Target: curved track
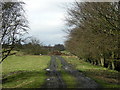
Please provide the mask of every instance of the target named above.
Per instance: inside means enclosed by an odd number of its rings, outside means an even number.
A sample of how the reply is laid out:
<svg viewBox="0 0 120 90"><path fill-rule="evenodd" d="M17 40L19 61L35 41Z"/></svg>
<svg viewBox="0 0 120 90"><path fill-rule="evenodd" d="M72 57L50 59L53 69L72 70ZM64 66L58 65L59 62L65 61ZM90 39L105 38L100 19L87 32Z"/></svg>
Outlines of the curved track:
<svg viewBox="0 0 120 90"><path fill-rule="evenodd" d="M99 88L100 86L93 80L85 76L80 72L74 68L73 69L72 65L65 61L64 58L63 58L60 56L51 56L51 60L50 65L48 68L49 69L45 69L48 71L47 74L49 78L47 78L45 84L44 83L43 88L67 88L66 85L61 76L61 73L57 70L58 66L58 63L56 61L57 58L61 61L62 67L65 71L66 72L70 74L75 77L77 81L76 80L77 84L77 87L75 88Z"/></svg>
<svg viewBox="0 0 120 90"><path fill-rule="evenodd" d="M73 68L71 64L69 64L64 60L65 59L60 56L57 56L57 59L58 57L60 61L61 59L61 63L63 66L62 67L65 71L74 76L77 80L77 84L78 84L76 88L99 88L100 86L93 80L85 76L80 72L74 68Z"/></svg>

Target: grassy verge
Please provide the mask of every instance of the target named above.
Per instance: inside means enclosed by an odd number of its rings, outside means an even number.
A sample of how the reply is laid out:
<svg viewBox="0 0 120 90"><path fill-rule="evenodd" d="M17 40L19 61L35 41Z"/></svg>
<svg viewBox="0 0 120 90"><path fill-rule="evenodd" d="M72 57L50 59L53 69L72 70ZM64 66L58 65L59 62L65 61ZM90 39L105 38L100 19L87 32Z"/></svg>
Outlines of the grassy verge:
<svg viewBox="0 0 120 90"><path fill-rule="evenodd" d="M25 56L11 56L6 59L2 64L2 68L3 82L2 87L5 88L38 88L43 84L46 77L44 69L47 68L48 64L49 64L50 58L49 56L40 56L29 55Z"/></svg>
<svg viewBox="0 0 120 90"><path fill-rule="evenodd" d="M91 64L78 59L79 58L77 58L73 56L63 56L67 62L72 64L75 68L82 72L87 76L93 79L103 87L106 88L120 88L120 84L119 79L120 72L113 70L109 70L109 69L98 66L95 66Z"/></svg>
<svg viewBox="0 0 120 90"><path fill-rule="evenodd" d="M62 77L66 84L67 84L67 88L76 88L77 83L76 82L76 78L69 74L63 70L61 70Z"/></svg>
<svg viewBox="0 0 120 90"><path fill-rule="evenodd" d="M60 71L62 78L66 84L67 86L67 88L75 88L77 84L76 82L76 78L75 77L71 75L66 72L64 72L66 71L62 69L62 65L60 60L58 59L56 60L58 64L58 70Z"/></svg>

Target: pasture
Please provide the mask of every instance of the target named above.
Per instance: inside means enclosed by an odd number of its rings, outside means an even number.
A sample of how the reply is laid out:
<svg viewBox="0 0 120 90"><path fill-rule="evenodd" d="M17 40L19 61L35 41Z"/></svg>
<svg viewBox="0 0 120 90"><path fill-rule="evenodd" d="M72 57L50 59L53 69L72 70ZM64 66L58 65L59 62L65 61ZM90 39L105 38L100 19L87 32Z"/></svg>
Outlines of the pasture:
<svg viewBox="0 0 120 90"><path fill-rule="evenodd" d="M79 60L77 57L73 56L63 56L67 62L71 64L78 70L88 77L89 77L94 80L102 86L100 87L109 88L120 88L119 82L120 84L119 78L120 72L114 70L110 70L110 69L99 66L96 66L86 62L83 60Z"/></svg>
<svg viewBox="0 0 120 90"><path fill-rule="evenodd" d="M49 65L50 57L48 56L39 56L31 55L27 55L25 56L9 56L2 64L2 68L3 82L2 87L5 88L40 88L41 86L44 82L46 77L45 72L44 68L45 69Z"/></svg>
<svg viewBox="0 0 120 90"><path fill-rule="evenodd" d="M2 88L41 88L46 81L47 77L48 78L50 77L46 75L47 71L45 69L49 67L51 58L49 57L51 56L45 55L40 56L38 55L24 55L20 56L12 55L13 56L9 56L2 64L2 75L3 77ZM95 66L89 63L82 61L84 60L79 60L77 57L73 56L62 56L65 60L66 61L70 64L77 70L82 73L87 77L89 77L94 80L104 88L120 88L118 77L118 76L120 73L120 72L114 70L110 70L106 68L99 66ZM63 69L63 65L62 65L60 60L57 57L56 62L58 65L57 66L57 70L61 73L61 77L67 86L67 88L75 88L77 83L76 82L76 78L72 75L64 70Z"/></svg>

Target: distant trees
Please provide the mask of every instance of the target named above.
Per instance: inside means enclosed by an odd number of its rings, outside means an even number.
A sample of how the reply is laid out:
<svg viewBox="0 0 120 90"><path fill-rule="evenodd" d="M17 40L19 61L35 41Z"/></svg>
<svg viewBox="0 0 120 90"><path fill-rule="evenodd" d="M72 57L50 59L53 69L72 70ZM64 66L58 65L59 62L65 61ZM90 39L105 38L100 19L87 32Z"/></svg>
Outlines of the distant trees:
<svg viewBox="0 0 120 90"><path fill-rule="evenodd" d="M39 54L44 55L45 55L49 53L49 51L46 47L45 49L44 46L42 44L37 38L31 37L32 38L27 38L29 39L26 43L22 44L16 44L15 49L15 50L19 50L20 51L25 53L23 54L36 55L41 55Z"/></svg>
<svg viewBox="0 0 120 90"><path fill-rule="evenodd" d="M55 44L53 48L55 49L53 50L64 51L65 50L64 45L60 44L56 44L56 46Z"/></svg>
<svg viewBox="0 0 120 90"><path fill-rule="evenodd" d="M24 53L24 55L50 55L54 52L59 52L65 50L64 45L62 44L56 44L53 46L49 46L51 45L47 46L44 45L39 41L40 40L34 37L28 37L25 41L24 39L24 43L22 44L19 42L15 43L15 47L14 50L17 51ZM19 55L19 54L20 53L16 54Z"/></svg>
<svg viewBox="0 0 120 90"><path fill-rule="evenodd" d="M120 21L119 3L117 2L79 2L75 2L72 4L72 8L68 8L66 20L67 24L70 28L68 31L69 35L68 34L68 38L65 44L66 48L72 53L78 56L80 57L78 58L83 58L84 60L93 64L98 65L104 66L112 69L116 69L119 70L120 68L118 65L119 63L120 65L120 24L119 19Z"/></svg>
<svg viewBox="0 0 120 90"><path fill-rule="evenodd" d="M1 22L0 22L2 26L0 29L1 37L0 35L1 40L0 38L0 42L2 45L2 51L0 53L2 53L2 61L1 59L0 63L9 55L11 51L14 47L16 42L20 41L21 39L22 41L22 37L26 32L27 34L27 30L28 26L27 21L24 15L23 2L16 2L10 1L12 2L6 2L2 1L0 2L1 6Z"/></svg>

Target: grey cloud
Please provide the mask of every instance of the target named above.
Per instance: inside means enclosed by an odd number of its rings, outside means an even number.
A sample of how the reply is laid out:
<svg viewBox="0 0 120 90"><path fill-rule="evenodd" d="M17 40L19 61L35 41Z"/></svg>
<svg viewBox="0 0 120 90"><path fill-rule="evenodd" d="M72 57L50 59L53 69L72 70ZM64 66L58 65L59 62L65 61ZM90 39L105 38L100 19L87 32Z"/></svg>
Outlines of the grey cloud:
<svg viewBox="0 0 120 90"><path fill-rule="evenodd" d="M60 6L62 3L56 0L50 0L53 2L51 2L47 0L22 0L26 2L27 17L28 19L30 28L31 28L29 32L31 36L37 37L41 41L45 44L47 45L51 44L52 45L60 43L64 43L64 36L67 34L61 30L63 30L65 26L63 21L62 21L64 17L64 12L65 12L63 8L60 7Z"/></svg>

